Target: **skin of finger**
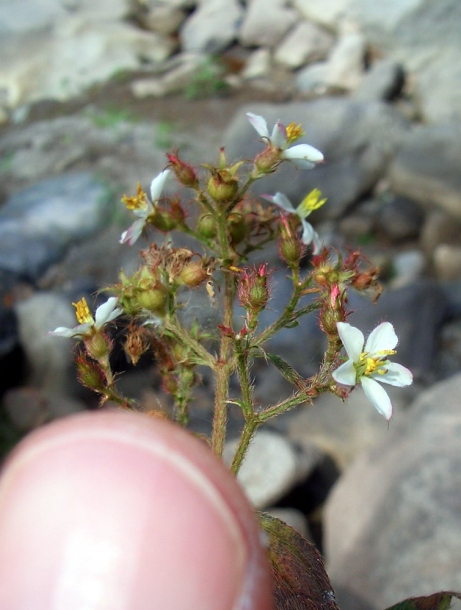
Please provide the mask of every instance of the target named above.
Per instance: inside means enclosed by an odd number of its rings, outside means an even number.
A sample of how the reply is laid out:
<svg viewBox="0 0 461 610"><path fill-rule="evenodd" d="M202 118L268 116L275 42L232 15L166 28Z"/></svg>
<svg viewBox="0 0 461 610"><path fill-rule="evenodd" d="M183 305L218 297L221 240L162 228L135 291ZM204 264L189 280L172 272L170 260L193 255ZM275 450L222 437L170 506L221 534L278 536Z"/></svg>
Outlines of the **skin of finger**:
<svg viewBox="0 0 461 610"><path fill-rule="evenodd" d="M268 610L272 608L270 579L260 533L254 513L236 481L203 442L171 423L134 413L110 410L71 417L46 426L25 439L6 462L0 484L0 610L150 610L154 609L225 610Z"/></svg>

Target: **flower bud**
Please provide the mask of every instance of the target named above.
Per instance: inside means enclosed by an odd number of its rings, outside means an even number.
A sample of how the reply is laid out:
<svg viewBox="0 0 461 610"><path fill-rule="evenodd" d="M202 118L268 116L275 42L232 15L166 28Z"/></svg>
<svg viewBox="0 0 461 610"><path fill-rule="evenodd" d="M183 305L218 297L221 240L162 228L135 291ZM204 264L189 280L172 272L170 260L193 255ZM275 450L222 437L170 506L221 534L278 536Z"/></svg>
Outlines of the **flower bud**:
<svg viewBox="0 0 461 610"><path fill-rule="evenodd" d="M177 151L174 153L167 153L167 157L174 172L179 182L186 187L197 188L199 183L196 171L191 165L179 159Z"/></svg>
<svg viewBox="0 0 461 610"><path fill-rule="evenodd" d="M294 231L287 218L283 216L280 221L280 235L278 245L279 254L282 260L289 266L298 266L302 257L305 255L306 247L302 242L302 240L297 231Z"/></svg>
<svg viewBox="0 0 461 610"><path fill-rule="evenodd" d="M147 310L155 314L160 315L164 315L168 297L168 289L159 283L158 283L153 287L148 289L140 290L136 295L137 301L141 309Z"/></svg>
<svg viewBox="0 0 461 610"><path fill-rule="evenodd" d="M281 161L281 151L269 144L266 148L255 157L254 162L254 173L258 176L263 175L274 172L280 163Z"/></svg>
<svg viewBox="0 0 461 610"><path fill-rule="evenodd" d="M228 220L228 228L231 240L232 245L235 245L243 241L247 235L248 231L248 226L244 215L234 212L229 215Z"/></svg>
<svg viewBox="0 0 461 610"><path fill-rule="evenodd" d="M94 390L103 390L106 386L106 377L103 371L98 364L81 354L76 358L76 365L78 377L82 385Z"/></svg>
<svg viewBox="0 0 461 610"><path fill-rule="evenodd" d="M217 232L216 222L211 214L203 214L199 219L197 224L196 231L202 236L206 238L211 238L215 237Z"/></svg>
<svg viewBox="0 0 461 610"><path fill-rule="evenodd" d="M200 285L204 281L208 278L208 274L206 270L200 261L191 261L185 265L177 277L178 283L183 284L189 287L195 287Z"/></svg>
<svg viewBox="0 0 461 610"><path fill-rule="evenodd" d="M235 178L231 173L224 169L220 170L214 170L207 183L207 191L213 200L218 203L226 203L232 201L235 197L238 191L239 185L238 179Z"/></svg>
<svg viewBox="0 0 461 610"><path fill-rule="evenodd" d="M155 227L161 231L166 233L171 231L175 229L179 223L177 216L172 210L168 210L158 207L155 207L153 212L148 218L148 222Z"/></svg>
<svg viewBox="0 0 461 610"><path fill-rule="evenodd" d="M238 296L240 304L248 311L256 315L264 309L270 297L267 281L268 275L267 268L267 264L263 264L256 268L245 270L239 282L238 289Z"/></svg>
<svg viewBox="0 0 461 610"><path fill-rule="evenodd" d="M112 343L108 337L104 333L99 331L94 333L85 340L85 347L89 356L95 360L99 360L102 358L106 358L112 350Z"/></svg>

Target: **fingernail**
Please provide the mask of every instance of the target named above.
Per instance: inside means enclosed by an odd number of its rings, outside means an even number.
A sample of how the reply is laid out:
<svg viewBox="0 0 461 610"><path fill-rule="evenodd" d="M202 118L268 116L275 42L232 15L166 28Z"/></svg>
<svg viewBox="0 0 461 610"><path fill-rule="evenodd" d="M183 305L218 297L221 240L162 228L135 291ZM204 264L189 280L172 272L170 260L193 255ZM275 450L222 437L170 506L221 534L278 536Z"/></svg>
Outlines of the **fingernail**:
<svg viewBox="0 0 461 610"><path fill-rule="evenodd" d="M215 474L207 474L208 449L199 449L199 459L190 459L189 452L195 453L197 440L189 439L183 431L170 433L169 424L152 425L148 418L130 414L118 419L109 414L87 415L49 425L26 441L7 465L0 487L0 608L11 610L185 610L230 610L239 606L250 554L242 525L218 484Z"/></svg>

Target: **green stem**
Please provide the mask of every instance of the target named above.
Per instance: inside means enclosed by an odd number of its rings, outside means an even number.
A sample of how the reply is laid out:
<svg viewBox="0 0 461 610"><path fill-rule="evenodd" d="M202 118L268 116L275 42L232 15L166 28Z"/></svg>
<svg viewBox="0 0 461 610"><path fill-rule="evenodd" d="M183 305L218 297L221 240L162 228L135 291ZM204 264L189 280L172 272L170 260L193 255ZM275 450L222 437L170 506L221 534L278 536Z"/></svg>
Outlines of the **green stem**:
<svg viewBox="0 0 461 610"><path fill-rule="evenodd" d="M238 353L236 359L237 373L241 390L241 400L239 403L245 417L249 417L254 411L254 406L252 386L249 374L250 367L247 353Z"/></svg>
<svg viewBox="0 0 461 610"><path fill-rule="evenodd" d="M229 399L229 384L230 376L235 367L235 363L233 355L233 345L231 337L222 334L221 341L219 359L213 368L215 372L215 399L211 445L214 452L218 457L222 457L227 428L227 407ZM223 305L223 312L222 325L231 329L233 325L233 310L235 294L235 285L233 275L224 270ZM217 230L223 265L229 264L229 242L227 228L227 218L224 213L217 216Z"/></svg>
<svg viewBox="0 0 461 610"><path fill-rule="evenodd" d="M237 475L245 456L249 446L253 438L257 428L261 422L258 416L253 414L245 423L244 427L241 434L238 447L235 453L231 467L231 472L235 475Z"/></svg>

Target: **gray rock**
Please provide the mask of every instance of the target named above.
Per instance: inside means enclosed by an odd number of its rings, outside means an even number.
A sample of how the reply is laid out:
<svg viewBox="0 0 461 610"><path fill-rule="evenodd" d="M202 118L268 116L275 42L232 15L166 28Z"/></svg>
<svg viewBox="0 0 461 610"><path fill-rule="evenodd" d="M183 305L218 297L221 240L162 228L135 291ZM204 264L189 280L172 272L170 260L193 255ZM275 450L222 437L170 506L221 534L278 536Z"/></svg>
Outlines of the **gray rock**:
<svg viewBox="0 0 461 610"><path fill-rule="evenodd" d="M202 3L198 7L180 29L180 39L183 50L187 52L200 52L212 54L223 50L229 46L237 37L241 20L243 16L243 10L238 0L210 0Z"/></svg>
<svg viewBox="0 0 461 610"><path fill-rule="evenodd" d="M184 10L170 2L158 2L158 0L131 0L130 4L131 8L130 13L130 17L134 19L145 29L157 32L163 34L174 34L180 27L186 18L186 14Z"/></svg>
<svg viewBox="0 0 461 610"><path fill-rule="evenodd" d="M430 260L434 251L439 244L459 244L461 239L461 220L454 219L453 216L440 209L435 209L426 214L425 222L420 235L420 245Z"/></svg>
<svg viewBox="0 0 461 610"><path fill-rule="evenodd" d="M50 292L35 293L30 299L16 303L15 310L18 320L19 333L21 344L26 356L29 371L27 385L42 389L57 395L70 395L75 390L77 383L73 366L72 341L61 337L49 336L47 332L59 326L74 327L76 323L75 313L69 301L63 297Z"/></svg>
<svg viewBox="0 0 461 610"><path fill-rule="evenodd" d="M364 37L359 31L346 31L340 36L327 59L327 85L348 91L353 91L360 83L363 77L366 46L366 42Z"/></svg>
<svg viewBox="0 0 461 610"><path fill-rule="evenodd" d="M349 14L357 20L368 41L391 58L401 62L408 71L412 73L422 115L427 120L433 122L443 122L460 119L461 113L459 101L461 93L461 73L457 59L461 49L461 39L459 25L461 18L461 4L456 0L443 0L439 2L428 2L424 0L394 0L385 3L371 2L367 0L350 0Z"/></svg>
<svg viewBox="0 0 461 610"><path fill-rule="evenodd" d="M375 217L376 229L379 234L393 243L417 238L423 226L424 220L424 212L420 205L410 199L403 197L396 197L391 194L382 197Z"/></svg>
<svg viewBox="0 0 461 610"><path fill-rule="evenodd" d="M430 210L435 205L439 206L457 219L461 219L461 174L459 170L459 160L461 156L461 121L448 125L433 125L419 127L405 134L400 148L389 170L390 186L393 191L423 204Z"/></svg>
<svg viewBox="0 0 461 610"><path fill-rule="evenodd" d="M416 401L403 420L391 424L385 439L377 446L359 458L338 482L327 503L325 514L327 568L341 608L348 610L359 607L385 608L411 596L426 595L442 590L459 590L459 558L461 554L461 454L459 450L459 437L461 433L461 413L459 407L461 376L457 375L425 391Z"/></svg>
<svg viewBox="0 0 461 610"><path fill-rule="evenodd" d="M350 0L292 0L293 5L305 18L313 21L332 29L337 27L340 20L345 14Z"/></svg>
<svg viewBox="0 0 461 610"><path fill-rule="evenodd" d="M23 432L29 432L34 429L39 427L46 423L55 419L76 413L85 409L85 405L78 401L67 396L48 395L41 390L35 387L23 387L9 390L5 395L3 399L3 406L11 422L18 431Z"/></svg>
<svg viewBox="0 0 461 610"><path fill-rule="evenodd" d="M68 99L81 93L93 84L106 81L122 70L139 70L148 64L155 65L166 60L174 51L177 43L171 38L157 33L143 31L126 22L114 20L91 21L82 16L74 15L64 20L52 31L37 32L31 36L25 34L9 37L0 50L4 68L2 74L3 103L8 107L43 99Z"/></svg>
<svg viewBox="0 0 461 610"><path fill-rule="evenodd" d="M242 78L249 80L268 76L271 69L271 54L269 48L259 48L251 54L247 61L245 66L241 73Z"/></svg>
<svg viewBox="0 0 461 610"><path fill-rule="evenodd" d="M136 79L130 84L130 88L134 96L139 99L147 97L162 97L166 95L179 92L184 91L205 64L206 56L199 53L185 53L181 55L180 63L177 66L158 76Z"/></svg>
<svg viewBox="0 0 461 610"><path fill-rule="evenodd" d="M394 290L401 287L412 284L423 278L427 265L425 257L421 250L413 249L397 253L392 259L392 270L394 275L388 285Z"/></svg>
<svg viewBox="0 0 461 610"><path fill-rule="evenodd" d="M276 503L300 481L305 479L315 466L321 453L311 450L309 455L298 450L280 434L267 430L259 430L255 436L249 448L244 461L237 476L249 499L255 508L261 510ZM230 464L237 445L237 441L227 441L224 452L224 460Z"/></svg>
<svg viewBox="0 0 461 610"><path fill-rule="evenodd" d="M321 61L307 66L297 71L295 83L297 91L304 94L324 94L327 88L328 65L326 61Z"/></svg>
<svg viewBox="0 0 461 610"><path fill-rule="evenodd" d="M382 59L373 63L370 69L364 75L359 85L353 93L353 99L365 101L373 101L377 100L390 101L394 99L400 95L405 81L405 74L402 65L397 61L390 59Z"/></svg>
<svg viewBox="0 0 461 610"><path fill-rule="evenodd" d="M0 210L0 268L32 280L37 280L49 266L60 259L70 244L93 234L102 228L109 218L109 200L106 186L89 173L67 174L38 183L11 196Z"/></svg>
<svg viewBox="0 0 461 610"><path fill-rule="evenodd" d="M276 46L282 38L297 21L297 15L295 11L286 7L286 2L283 0L250 0L239 34L239 40L242 45L247 46L263 46L272 48Z"/></svg>
<svg viewBox="0 0 461 610"><path fill-rule="evenodd" d="M275 61L291 69L296 69L308 63L324 59L333 44L333 37L324 30L314 24L307 21L301 21L295 28L288 33L275 50L274 55Z"/></svg>
<svg viewBox="0 0 461 610"><path fill-rule="evenodd" d="M456 280L461 279L461 246L458 246L446 244L439 244L435 249L433 255L433 263L436 275L437 278L443 281Z"/></svg>
<svg viewBox="0 0 461 610"><path fill-rule="evenodd" d="M322 151L326 161L311 171L301 171L286 163L272 176L268 176L254 184L253 191L257 194L281 191L294 202L299 202L312 188L319 188L328 199L328 203L312 215L312 222L325 218L337 218L364 193L369 191L383 175L403 135L408 128L408 122L393 108L381 103L362 103L336 98L276 105L270 104L255 104L241 108L226 130L224 140L229 158L252 158L264 148L245 116L246 110L266 117L270 131L274 123L279 119L285 124L293 122L302 124L307 134L301 141L309 143Z"/></svg>
<svg viewBox="0 0 461 610"><path fill-rule="evenodd" d="M388 436L388 425L385 419L372 406L359 386L351 394L344 403L336 396L329 394L325 394L315 399L312 406L305 405L298 409L289 422L287 433L289 439L294 443L300 446L309 448L313 443L323 454L330 456L341 471L345 470L353 463L356 458ZM411 401L415 393L413 388L395 388L391 386L386 386L386 391L392 399L394 420L402 417L405 409Z"/></svg>

